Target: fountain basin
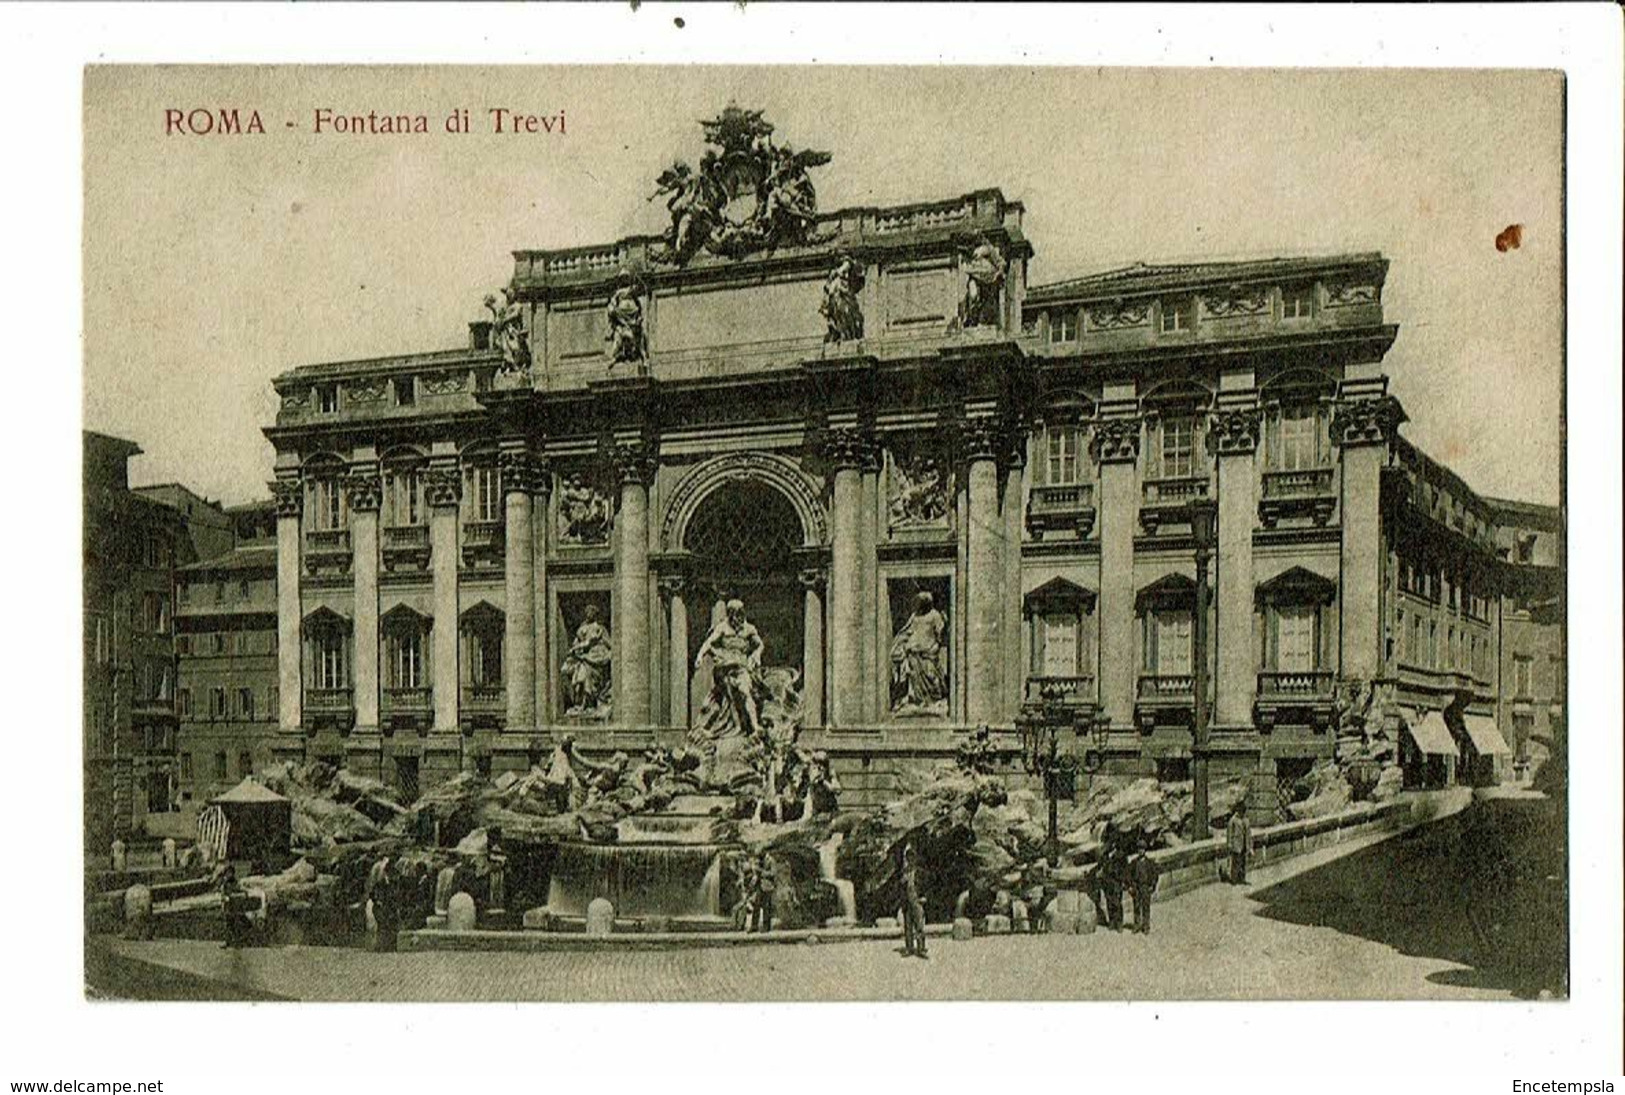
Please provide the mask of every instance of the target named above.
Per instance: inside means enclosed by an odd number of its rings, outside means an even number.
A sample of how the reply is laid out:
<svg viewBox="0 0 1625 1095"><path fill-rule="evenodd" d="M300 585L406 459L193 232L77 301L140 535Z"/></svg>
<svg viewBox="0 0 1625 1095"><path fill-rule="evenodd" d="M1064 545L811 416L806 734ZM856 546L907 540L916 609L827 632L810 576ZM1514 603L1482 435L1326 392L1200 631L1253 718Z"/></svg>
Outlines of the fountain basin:
<svg viewBox="0 0 1625 1095"><path fill-rule="evenodd" d="M601 844L568 841L558 846L549 883L547 910L561 918L584 918L588 904L599 897L610 901L618 919L669 918L721 918L721 873L725 844L644 841Z"/></svg>

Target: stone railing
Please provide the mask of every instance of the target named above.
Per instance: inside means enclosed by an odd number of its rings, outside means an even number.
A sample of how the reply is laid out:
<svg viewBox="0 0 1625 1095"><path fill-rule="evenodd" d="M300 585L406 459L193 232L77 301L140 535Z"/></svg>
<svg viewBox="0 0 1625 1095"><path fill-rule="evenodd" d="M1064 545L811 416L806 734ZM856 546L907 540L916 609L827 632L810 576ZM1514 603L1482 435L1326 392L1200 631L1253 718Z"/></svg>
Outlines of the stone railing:
<svg viewBox="0 0 1625 1095"><path fill-rule="evenodd" d="M1261 698L1282 697L1328 697L1332 694L1333 674L1329 671L1316 670L1312 671L1266 671L1258 674L1258 693Z"/></svg>
<svg viewBox="0 0 1625 1095"><path fill-rule="evenodd" d="M353 709L352 688L309 688L304 691L304 707L307 712L316 713L347 713Z"/></svg>
<svg viewBox="0 0 1625 1095"><path fill-rule="evenodd" d="M462 705L464 709L476 712L501 712L506 710L505 687L500 684L464 684L462 691Z"/></svg>
<svg viewBox="0 0 1625 1095"><path fill-rule="evenodd" d="M502 558L505 543L504 527L501 521L470 521L463 525L463 554L465 565L476 566L483 564L491 565Z"/></svg>
<svg viewBox="0 0 1625 1095"><path fill-rule="evenodd" d="M1025 700L1030 703L1058 703L1068 705L1079 705L1093 702L1095 698L1094 677L1090 675L1068 676L1029 676L1025 683Z"/></svg>
<svg viewBox="0 0 1625 1095"><path fill-rule="evenodd" d="M1333 491L1333 468L1321 468L1281 471L1267 471L1263 474L1262 495L1267 499L1300 498L1327 495Z"/></svg>
<svg viewBox="0 0 1625 1095"><path fill-rule="evenodd" d="M307 554L333 555L334 554L350 554L350 534L348 529L321 530L311 529L305 531L305 545Z"/></svg>
<svg viewBox="0 0 1625 1095"><path fill-rule="evenodd" d="M1209 493L1209 478L1205 475L1178 477L1145 480L1143 486L1143 499L1147 504L1168 506L1183 505L1197 499L1206 498Z"/></svg>
<svg viewBox="0 0 1625 1095"><path fill-rule="evenodd" d="M392 570L402 567L426 567L430 557L430 538L428 525L385 527L382 531L381 548L385 567Z"/></svg>
<svg viewBox="0 0 1625 1095"><path fill-rule="evenodd" d="M974 203L960 199L913 208L880 212L875 215L872 229L875 234L886 234L927 230L954 224L972 219L976 213Z"/></svg>
<svg viewBox="0 0 1625 1095"><path fill-rule="evenodd" d="M1138 693L1141 698L1151 699L1162 698L1190 701L1194 695L1194 677L1190 674L1142 674L1138 681Z"/></svg>
<svg viewBox="0 0 1625 1095"><path fill-rule="evenodd" d="M387 714L427 714L432 708L432 689L425 687L388 687L383 690L382 699L382 709Z"/></svg>

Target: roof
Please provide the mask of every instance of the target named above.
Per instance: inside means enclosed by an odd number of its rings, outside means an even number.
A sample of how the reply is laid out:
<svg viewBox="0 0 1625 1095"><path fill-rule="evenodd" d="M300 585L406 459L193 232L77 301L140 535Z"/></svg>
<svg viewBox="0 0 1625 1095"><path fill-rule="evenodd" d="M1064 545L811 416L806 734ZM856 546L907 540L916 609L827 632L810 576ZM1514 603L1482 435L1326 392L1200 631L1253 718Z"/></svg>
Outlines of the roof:
<svg viewBox="0 0 1625 1095"><path fill-rule="evenodd" d="M1458 755L1458 749L1454 738L1447 726L1441 711L1427 711L1417 719L1408 723L1406 728L1419 750L1425 754L1452 756Z"/></svg>
<svg viewBox="0 0 1625 1095"><path fill-rule="evenodd" d="M1483 756L1504 755L1511 755L1512 751L1499 731L1493 719L1487 716L1466 714L1464 720L1468 737L1475 751Z"/></svg>
<svg viewBox="0 0 1625 1095"><path fill-rule="evenodd" d="M261 785L250 776L245 778L233 789L211 799L212 804L248 804L289 803L291 800Z"/></svg>
<svg viewBox="0 0 1625 1095"><path fill-rule="evenodd" d="M1558 507L1544 504L1481 495L1481 500L1500 515L1523 518L1556 529L1560 524L1560 511Z"/></svg>
<svg viewBox="0 0 1625 1095"><path fill-rule="evenodd" d="M178 567L178 571L184 573L233 572L247 570L274 569L276 565L276 544L270 544L237 547L225 555Z"/></svg>
<svg viewBox="0 0 1625 1095"><path fill-rule="evenodd" d="M90 430L83 430L83 436L85 443L94 444L112 450L122 450L126 456L138 455L143 451L137 442Z"/></svg>
<svg viewBox="0 0 1625 1095"><path fill-rule="evenodd" d="M1030 288L1025 297L1030 302L1077 296L1115 296L1203 284L1217 284L1309 274L1331 269L1363 265L1387 265L1379 252L1357 252L1320 256L1286 256L1218 262L1163 263L1153 264L1138 262L1127 266Z"/></svg>

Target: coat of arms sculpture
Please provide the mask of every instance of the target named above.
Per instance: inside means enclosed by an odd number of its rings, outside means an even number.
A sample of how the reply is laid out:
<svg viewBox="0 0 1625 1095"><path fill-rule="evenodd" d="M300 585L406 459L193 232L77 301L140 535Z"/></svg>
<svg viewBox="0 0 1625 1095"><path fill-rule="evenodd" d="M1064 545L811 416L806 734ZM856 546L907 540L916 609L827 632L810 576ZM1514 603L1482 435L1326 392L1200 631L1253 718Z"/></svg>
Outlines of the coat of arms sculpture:
<svg viewBox="0 0 1625 1095"><path fill-rule="evenodd" d="M660 174L650 201L664 194L671 219L663 247L654 252L656 262L684 266L702 249L722 257L739 258L759 251L822 242L816 232L816 194L807 170L830 162L831 153L811 150L798 151L772 142L773 125L762 118L764 112L731 105L716 118L701 123L708 145L697 172L681 159Z"/></svg>

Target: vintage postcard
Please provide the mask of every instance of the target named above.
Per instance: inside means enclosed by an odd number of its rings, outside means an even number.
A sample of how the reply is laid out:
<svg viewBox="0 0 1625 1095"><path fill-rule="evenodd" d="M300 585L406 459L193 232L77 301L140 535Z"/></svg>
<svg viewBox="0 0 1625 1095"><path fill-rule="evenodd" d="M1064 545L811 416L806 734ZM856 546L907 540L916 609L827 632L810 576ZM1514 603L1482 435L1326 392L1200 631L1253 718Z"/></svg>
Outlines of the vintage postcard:
<svg viewBox="0 0 1625 1095"><path fill-rule="evenodd" d="M1553 71L760 66L363 67L90 65L84 72L84 757L85 993L99 999L506 1001L1535 1000L1569 996L1567 521L1564 488L1564 73Z"/></svg>

